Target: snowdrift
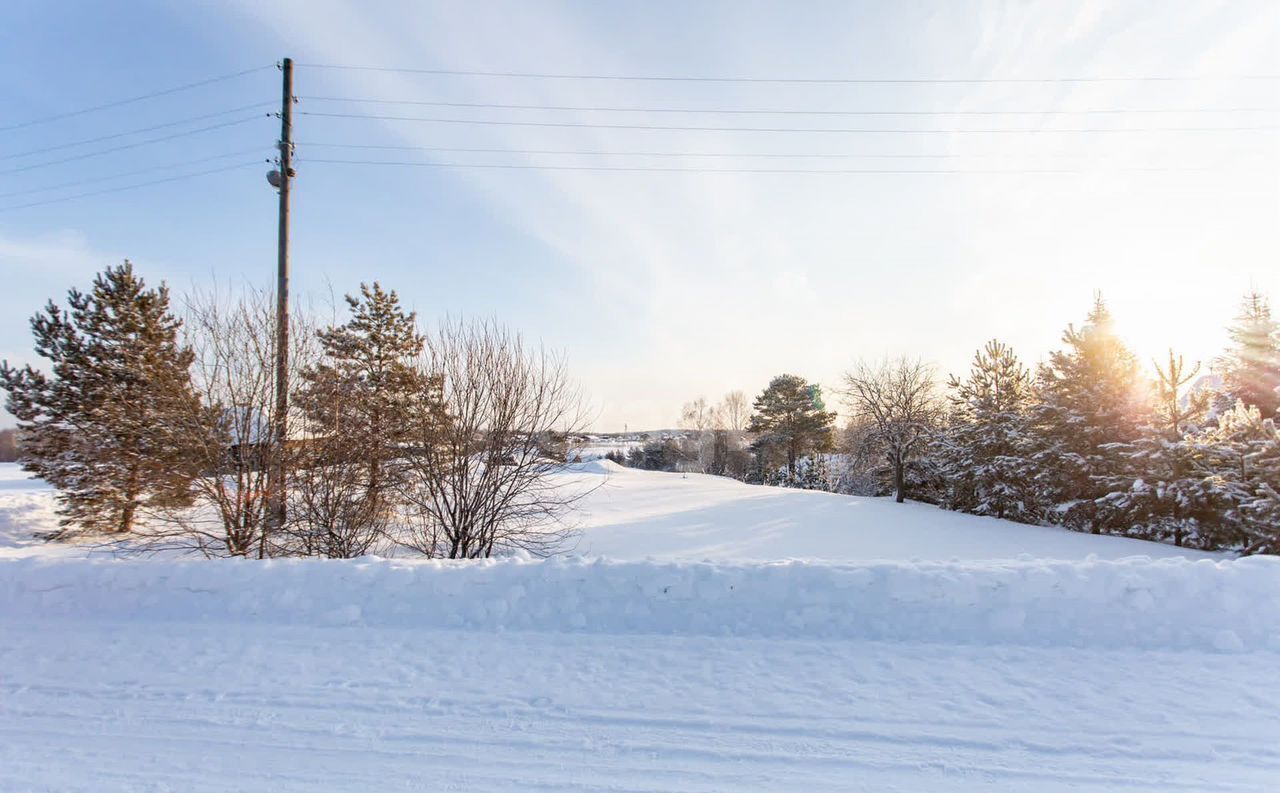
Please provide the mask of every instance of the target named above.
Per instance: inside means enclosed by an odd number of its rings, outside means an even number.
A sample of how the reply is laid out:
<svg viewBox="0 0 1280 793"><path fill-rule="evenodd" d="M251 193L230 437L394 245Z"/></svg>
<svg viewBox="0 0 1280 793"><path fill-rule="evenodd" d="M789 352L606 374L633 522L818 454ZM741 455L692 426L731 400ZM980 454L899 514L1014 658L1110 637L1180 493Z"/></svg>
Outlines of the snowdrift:
<svg viewBox="0 0 1280 793"><path fill-rule="evenodd" d="M1280 558L1258 557L1229 561L1138 558L1113 561L812 564L794 562L747 564L623 562L581 559L509 560L467 563L370 559L353 561L291 560L280 561L56 560L22 559L0 561L0 620L62 619L394 626L434 628L806 638L845 638L975 644L1280 651Z"/></svg>

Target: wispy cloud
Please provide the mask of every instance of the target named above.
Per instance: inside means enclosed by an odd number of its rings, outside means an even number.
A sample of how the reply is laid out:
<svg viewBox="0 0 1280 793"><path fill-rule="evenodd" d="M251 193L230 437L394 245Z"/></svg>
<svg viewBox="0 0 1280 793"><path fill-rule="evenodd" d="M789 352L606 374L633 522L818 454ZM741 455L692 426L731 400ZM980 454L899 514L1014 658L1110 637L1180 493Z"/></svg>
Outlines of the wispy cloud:
<svg viewBox="0 0 1280 793"><path fill-rule="evenodd" d="M1236 139L1219 135L788 136L693 132L441 128L435 125L389 122L350 133L424 146L752 152L787 150L981 155L958 167L1066 164L1102 169L1095 176L819 176L616 174L547 171L431 173L430 185L479 195L504 222L576 269L575 284L565 287L596 343L561 337L589 390L601 398L603 426L672 423L680 400L739 387L754 390L783 368L832 383L841 368L860 355L912 353L958 367L984 338L999 333L1032 359L1054 342L1062 325L1079 318L1094 287L1108 289L1140 330L1167 312L1184 320L1158 323L1174 345L1189 343L1187 313L1205 317L1193 333L1221 326L1251 274L1280 289L1258 263L1275 260L1278 244L1264 216L1277 208L1276 187L1254 177L1116 174L1108 166L1152 159L1192 164L1230 152ZM565 4L326 4L298 3L244 4L304 60L358 64L608 73L923 76L1047 76L1257 72L1274 37L1275 12L1266 4L991 3L981 7L896 8L874 14L848 4L745 6L629 8ZM310 70L300 81L356 96L560 104L1034 109L1213 104L1259 97L1211 95L1202 84L1009 85L877 88L756 87L426 78L399 74ZM1190 295L1212 267L1222 272L1204 301ZM1059 124L1061 119L1032 116L1008 120L1009 125ZM556 120L600 122L601 114L565 112ZM627 339L614 348L597 342L612 333ZM686 165L718 167L725 163L691 159ZM509 162L554 162L545 156ZM963 122L922 121L942 128Z"/></svg>

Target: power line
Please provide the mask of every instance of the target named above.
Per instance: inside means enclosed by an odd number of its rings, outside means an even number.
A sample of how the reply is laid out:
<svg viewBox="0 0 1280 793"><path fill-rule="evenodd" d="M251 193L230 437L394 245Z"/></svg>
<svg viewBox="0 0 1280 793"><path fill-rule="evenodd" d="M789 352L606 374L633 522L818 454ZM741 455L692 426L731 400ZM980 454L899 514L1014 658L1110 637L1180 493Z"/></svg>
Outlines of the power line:
<svg viewBox="0 0 1280 793"><path fill-rule="evenodd" d="M306 158L307 163L358 165L405 166L441 168L570 171L686 173L699 174L917 174L925 175L938 174L1087 174L1104 172L1098 169L819 169L790 169L728 168L719 169L635 166L572 166L517 164L479 164L440 162L352 160ZM1126 172L1184 172L1210 170L1206 168L1133 167L1106 170Z"/></svg>
<svg viewBox="0 0 1280 793"><path fill-rule="evenodd" d="M15 210L64 202L89 197L137 189L170 182L223 172L246 167L250 165L261 165L262 160L255 160L251 162L243 162L227 166L190 173L134 184L88 192L25 204L0 207L0 212Z"/></svg>
<svg viewBox="0 0 1280 793"><path fill-rule="evenodd" d="M76 116L127 105L196 88L215 83L230 80L276 67L272 64L252 68L229 74L214 77L124 99L34 119L0 128L0 132L15 130Z"/></svg>
<svg viewBox="0 0 1280 793"><path fill-rule="evenodd" d="M263 147L258 147L253 149L246 149L193 160L188 159L181 162L158 165L110 175L66 182L48 186L4 193L0 193L0 198L8 198L77 187L84 185L116 180L158 171L171 171L177 168L234 157L239 157L256 152Z"/></svg>
<svg viewBox="0 0 1280 793"><path fill-rule="evenodd" d="M413 151L445 153L499 154L524 156L541 155L681 158L792 159L923 160L986 159L1012 159L1007 155L982 154L870 153L761 152L655 151L586 150L582 149L529 149L417 146L413 145L312 142L300 142L295 145L305 149L328 148L356 150ZM1089 155L1037 155L1028 155L1021 159L1084 159Z"/></svg>
<svg viewBox="0 0 1280 793"><path fill-rule="evenodd" d="M1 171L0 174L5 174L23 172L44 167L76 161L157 143L246 123L261 118L270 117L271 114L256 114L252 116L209 126L104 149L97 150L56 160L44 161Z"/></svg>
<svg viewBox="0 0 1280 793"><path fill-rule="evenodd" d="M941 159L957 158L964 155L936 154L871 154L767 153L697 152L569 150L563 149L521 149L454 147L440 147L400 145L299 142L297 146L305 148L330 148L372 150L417 151L447 153L475 153L521 155L623 156L667 157L686 158L719 158L724 157L739 158L779 158L783 159L800 158Z"/></svg>
<svg viewBox="0 0 1280 793"><path fill-rule="evenodd" d="M594 112L688 114L783 115L850 116L994 116L1159 114L1236 113L1259 113L1280 112L1280 107L1179 108L1128 108L1061 110L824 110L793 109L627 107L484 103L320 96L303 96L302 101L334 102L462 108Z"/></svg>
<svg viewBox="0 0 1280 793"><path fill-rule="evenodd" d="M736 127L630 124L597 124L593 123L487 120L369 114L298 111L303 115L317 117L424 122L434 123L493 126L686 131L782 133L855 133L878 134L972 134L1029 133L1103 133L1269 131L1280 129L1278 125L1191 127L1068 128L983 128L963 129L854 128Z"/></svg>
<svg viewBox="0 0 1280 793"><path fill-rule="evenodd" d="M220 117L272 105L272 102L262 102L211 113L199 115L164 123L101 136L94 138L71 142L0 156L0 160L12 159L100 142L191 123L197 121Z"/></svg>
<svg viewBox="0 0 1280 793"><path fill-rule="evenodd" d="M1032 78L818 78L678 76L559 73L411 68L338 64L305 63L298 65L306 68L420 74L426 75L603 81L694 82L713 83L814 84L865 84L888 85L911 84L972 84L1005 83L1020 84L1143 82L1258 81L1280 80L1280 75L1262 74L1230 75L1186 75Z"/></svg>

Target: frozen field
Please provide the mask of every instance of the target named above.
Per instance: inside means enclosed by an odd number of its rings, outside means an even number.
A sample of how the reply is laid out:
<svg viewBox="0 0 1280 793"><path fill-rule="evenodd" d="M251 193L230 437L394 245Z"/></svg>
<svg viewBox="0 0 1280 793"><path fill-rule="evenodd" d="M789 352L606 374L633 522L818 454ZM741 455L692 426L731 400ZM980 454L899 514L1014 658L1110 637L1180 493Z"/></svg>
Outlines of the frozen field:
<svg viewBox="0 0 1280 793"><path fill-rule="evenodd" d="M890 498L860 498L818 492L747 485L727 478L633 470L602 461L583 465L582 478L597 478L603 482L587 501L578 553L624 559L725 559L774 560L788 558L823 560L935 560L1006 559L1025 555L1045 559L1117 558L1143 554L1153 558L1184 556L1203 558L1203 554L1126 538L1090 536L1054 528L1036 527L942 510L919 503L895 504Z"/></svg>
<svg viewBox="0 0 1280 793"><path fill-rule="evenodd" d="M28 542L30 529L49 525L48 493L16 478L10 467L0 487L0 722L0 791L598 791L1115 791L1270 791L1280 776L1280 694L1272 682L1280 660L1280 558L1232 560L1150 544L1006 524L886 501L748 487L706 477L615 471L591 498L578 550L612 558L455 564L398 560L239 562L160 559L123 560ZM587 465L572 477L601 477L602 466Z"/></svg>
<svg viewBox="0 0 1280 793"><path fill-rule="evenodd" d="M886 498L860 498L817 492L755 486L720 477L639 471L602 460L577 465L563 477L570 488L593 488L576 517L579 534L570 553L615 559L714 560L954 560L1032 558L1049 559L1122 558L1128 556L1207 558L1208 554L1125 538L1084 535L1055 528L1037 527L952 512L921 504L896 504ZM31 555L85 555L90 549L32 543L31 532L56 529L51 491L40 482L28 480L14 464L0 464L0 558ZM393 556L396 549L382 549Z"/></svg>

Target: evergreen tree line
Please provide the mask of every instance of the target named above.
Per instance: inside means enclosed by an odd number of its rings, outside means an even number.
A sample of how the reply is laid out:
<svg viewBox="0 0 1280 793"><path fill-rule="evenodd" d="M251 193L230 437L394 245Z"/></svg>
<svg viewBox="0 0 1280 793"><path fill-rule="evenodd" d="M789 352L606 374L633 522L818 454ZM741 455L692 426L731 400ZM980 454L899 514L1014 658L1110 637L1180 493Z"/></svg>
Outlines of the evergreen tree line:
<svg viewBox="0 0 1280 793"><path fill-rule="evenodd" d="M525 346L520 337L492 323L445 323L433 334L420 333L416 316L402 307L396 294L375 283L346 298L346 317L318 328L303 311L295 311L288 355L290 404L283 437L277 429L274 296L251 289L230 299L211 292L189 295L182 319L175 314L167 287L147 288L128 261L99 275L88 292L71 289L65 309L52 301L31 321L36 353L48 362L47 369L0 363L0 384L8 393L7 408L17 420L22 466L56 487L61 527L55 538L90 535L132 550L178 550L216 556L312 555L347 558L397 546L429 556L472 559L514 549L549 554L568 536L564 518L584 493L556 487L548 477L564 463L564 435L582 430L586 415L560 357Z"/></svg>
<svg viewBox="0 0 1280 793"><path fill-rule="evenodd" d="M994 340L976 353L969 376L949 380L945 410L928 446L919 455L922 494L948 508L1026 522L1055 524L1081 531L1129 536L1204 549L1228 549L1246 553L1280 553L1280 432L1276 431L1280 402L1280 329L1262 295L1250 294L1230 331L1232 345L1215 364L1213 378L1171 351L1164 360L1153 362L1156 378L1148 382L1136 357L1116 335L1112 315L1099 297L1081 328L1067 327L1062 347L1031 372L1006 345Z"/></svg>
<svg viewBox="0 0 1280 793"><path fill-rule="evenodd" d="M845 374L842 395L849 420L838 432L835 413L826 410L820 387L795 375L780 375L754 400L752 413L737 433L729 430L716 407L709 422L698 422L703 399L685 405L685 435L648 442L617 461L637 467L722 474L756 483L915 499L970 513L1101 534L1115 534L1197 548L1280 554L1280 329L1264 296L1250 293L1230 330L1231 345L1207 372L1172 352L1153 364L1155 378L1147 378L1140 362L1116 334L1113 318L1099 296L1081 327L1068 326L1062 347L1033 369L1022 363L1008 345L993 339L975 354L970 372L939 384L930 366L908 359L858 364Z"/></svg>

